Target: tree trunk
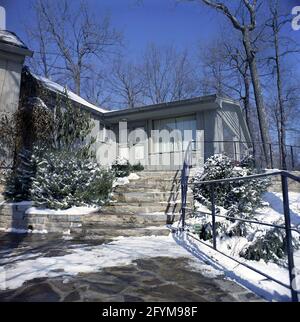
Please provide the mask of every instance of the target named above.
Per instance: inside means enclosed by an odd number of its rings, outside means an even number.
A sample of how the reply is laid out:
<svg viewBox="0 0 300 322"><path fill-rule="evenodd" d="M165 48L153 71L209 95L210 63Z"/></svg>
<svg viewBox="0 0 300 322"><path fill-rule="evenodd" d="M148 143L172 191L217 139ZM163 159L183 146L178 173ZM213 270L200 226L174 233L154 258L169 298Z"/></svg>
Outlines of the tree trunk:
<svg viewBox="0 0 300 322"><path fill-rule="evenodd" d="M79 96L80 96L81 88L81 76L79 73L75 75L75 93Z"/></svg>
<svg viewBox="0 0 300 322"><path fill-rule="evenodd" d="M279 43L278 34L278 30L276 26L274 26L274 39L275 55L277 83L278 102L279 110L279 143L280 155L281 167L284 171L285 170L287 169L286 158L287 153L286 152L286 135L285 112L282 91L281 68L280 64Z"/></svg>
<svg viewBox="0 0 300 322"><path fill-rule="evenodd" d="M249 77L247 74L247 70L243 76L245 92L245 94L243 98L243 102L245 111L246 120L248 127L251 140L252 144L253 154L254 158L256 153L255 147L253 134L253 130L251 118L250 113L250 82Z"/></svg>
<svg viewBox="0 0 300 322"><path fill-rule="evenodd" d="M246 27L243 31L243 43L246 53L251 75L255 98L258 118L264 155L266 162L266 166L270 168L270 157L268 151L268 143L270 143L269 136L267 120L266 112L262 94L260 81L256 63L255 54L252 48L249 30Z"/></svg>

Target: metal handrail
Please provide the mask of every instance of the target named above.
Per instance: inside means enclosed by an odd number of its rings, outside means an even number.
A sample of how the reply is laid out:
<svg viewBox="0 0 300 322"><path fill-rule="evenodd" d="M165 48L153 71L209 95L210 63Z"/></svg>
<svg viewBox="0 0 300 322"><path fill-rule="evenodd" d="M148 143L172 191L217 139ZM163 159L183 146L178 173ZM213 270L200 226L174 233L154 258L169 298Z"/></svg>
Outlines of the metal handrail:
<svg viewBox="0 0 300 322"><path fill-rule="evenodd" d="M262 142L257 141L249 142L251 141L235 140L192 140L188 142L195 144L193 147L193 152L197 151L197 147L196 144L218 144L226 144L231 143L232 145L233 151L229 151L229 154L233 154L233 159L238 160L245 154L245 150L246 151L254 150L251 153L255 154L255 159L258 164L263 163L265 159L262 153L258 151L257 146L262 145ZM292 145L284 145L288 151L285 157L290 159L289 169L294 170L300 166L300 146ZM280 157L279 150L277 154L276 154L273 147L276 146L281 146L277 143L267 143L269 148L270 162L270 167L272 168L281 167L280 161ZM159 155L179 153L185 153L186 149L179 147L175 149L167 151L152 151L148 152L149 156L154 155ZM226 146L224 151L218 153L228 153ZM296 149L298 149L299 153L296 153ZM240 150L242 144L244 147Z"/></svg>
<svg viewBox="0 0 300 322"><path fill-rule="evenodd" d="M300 178L284 170L274 172L251 175L243 177L236 177L223 179L195 182L192 184L201 184L209 185L211 190L211 203L212 209L211 209L212 223L213 247L201 241L191 234L189 236L212 248L242 265L276 282L281 285L290 289L291 293L292 302L298 302L298 295L299 291L296 290L296 281L294 260L293 253L292 237L291 232L294 231L300 234L300 232L296 229L291 227L288 190L288 185L287 180L288 178L300 183ZM252 223L281 229L285 229L288 261L289 279L290 285L285 284L248 265L237 260L237 259L222 252L217 249L216 217L222 217L230 220L234 220ZM215 191L214 186L219 183L229 182L244 181L267 177L278 176L281 175L283 202L285 224L282 226L256 221L233 217L220 215L216 214L215 195ZM181 173L181 189L182 197L181 204L182 204L179 224L181 224L180 230L183 231L186 229L186 206L187 194L189 183L189 170L191 166L191 157L190 144L186 151L185 158Z"/></svg>

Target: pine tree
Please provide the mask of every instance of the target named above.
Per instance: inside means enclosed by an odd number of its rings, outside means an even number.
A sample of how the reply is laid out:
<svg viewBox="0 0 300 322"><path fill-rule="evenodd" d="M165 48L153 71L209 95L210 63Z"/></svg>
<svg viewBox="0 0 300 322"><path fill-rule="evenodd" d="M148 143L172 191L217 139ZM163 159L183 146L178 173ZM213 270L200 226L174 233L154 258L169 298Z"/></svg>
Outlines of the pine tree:
<svg viewBox="0 0 300 322"><path fill-rule="evenodd" d="M87 157L94 156L91 151L91 147L95 142L95 138L90 136L92 130L94 126L89 113L73 105L72 101L69 99L67 89L65 89L64 96L57 96L56 104L53 115L53 144L52 148L55 150L63 150L69 152L75 153L80 156Z"/></svg>
<svg viewBox="0 0 300 322"><path fill-rule="evenodd" d="M33 178L34 178L36 169L36 164L31 151L24 149L19 153L18 161L19 159L19 164L15 170L10 174L7 179L6 184L4 195L6 199L16 201L30 200L30 195L29 191L31 187Z"/></svg>
<svg viewBox="0 0 300 322"><path fill-rule="evenodd" d="M113 179L113 175L108 171L102 168L94 161L85 158L81 158L75 155L65 151L49 151L48 153L36 158L36 175L32 182L32 186L30 190L30 196L36 205L54 209L66 209L73 206L92 205L101 205L108 200L112 187Z"/></svg>

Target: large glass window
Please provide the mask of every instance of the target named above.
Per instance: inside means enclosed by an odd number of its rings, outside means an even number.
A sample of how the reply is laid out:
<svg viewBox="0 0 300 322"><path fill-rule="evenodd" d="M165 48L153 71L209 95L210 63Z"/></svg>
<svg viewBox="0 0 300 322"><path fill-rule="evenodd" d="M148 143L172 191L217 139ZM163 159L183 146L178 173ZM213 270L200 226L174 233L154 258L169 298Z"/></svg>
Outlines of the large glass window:
<svg viewBox="0 0 300 322"><path fill-rule="evenodd" d="M157 142L155 142L155 152L169 152L176 151L185 150L190 140L196 140L196 121L195 116L187 116L183 117L171 118L159 120L155 120L153 128L160 131L167 130L171 135L170 140L160 140Z"/></svg>

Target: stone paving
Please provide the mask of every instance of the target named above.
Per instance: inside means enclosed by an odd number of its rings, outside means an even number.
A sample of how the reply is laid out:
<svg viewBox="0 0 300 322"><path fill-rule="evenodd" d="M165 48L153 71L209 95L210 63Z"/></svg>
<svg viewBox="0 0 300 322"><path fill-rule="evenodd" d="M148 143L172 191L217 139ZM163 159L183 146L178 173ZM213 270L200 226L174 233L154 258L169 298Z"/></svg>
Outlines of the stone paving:
<svg viewBox="0 0 300 322"><path fill-rule="evenodd" d="M28 281L18 288L13 290L0 291L0 301L45 301L49 302L64 301L97 301L104 302L116 301L120 302L147 301L159 302L164 301L185 302L189 301L198 302L205 302L210 301L214 302L253 301L262 301L259 297L231 281L227 280L222 276L208 277L193 269L188 263L189 259L183 258L154 257L149 259L139 259L126 266L105 268L99 272L89 273L82 273L75 276L48 278L39 278ZM43 256L62 256L69 253L72 247L78 247L83 241L65 240L58 236L16 235L0 235L0 245L1 256L5 255L10 249L14 249L14 257L23 254L29 253L43 254ZM93 245L107 243L109 239L89 242Z"/></svg>

